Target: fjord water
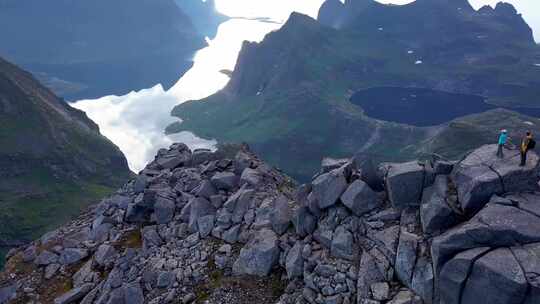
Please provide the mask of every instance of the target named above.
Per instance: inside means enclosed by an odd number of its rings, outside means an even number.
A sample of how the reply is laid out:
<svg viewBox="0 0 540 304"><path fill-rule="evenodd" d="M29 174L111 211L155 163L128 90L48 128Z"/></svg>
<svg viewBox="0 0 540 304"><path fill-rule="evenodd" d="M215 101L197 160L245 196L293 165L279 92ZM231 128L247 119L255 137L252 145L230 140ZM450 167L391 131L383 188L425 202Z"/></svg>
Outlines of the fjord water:
<svg viewBox="0 0 540 304"><path fill-rule="evenodd" d="M486 102L485 98L477 95L459 94L429 89L419 88L391 87L375 87L356 92L352 96L350 100L353 104L360 106L365 112L367 116L381 120L399 123L421 127L433 126L443 124L460 117L483 112L497 108L497 107ZM536 108L516 107L505 107L506 109L534 117L540 117L540 109Z"/></svg>
<svg viewBox="0 0 540 304"><path fill-rule="evenodd" d="M356 92L351 98L351 102L363 108L367 116L382 120L423 127L441 124L465 115L483 112L495 108L485 103L483 98L479 96L460 94L456 94L427 89L413 88L387 87L377 87Z"/></svg>
<svg viewBox="0 0 540 304"><path fill-rule="evenodd" d="M188 132L171 135L164 135L165 126L178 120L170 116L170 112L174 106L189 100L203 99L224 87L229 79L221 70L233 70L243 41L261 41L267 33L278 29L293 10L315 16L321 1L314 1L308 5L286 1L278 1L271 6L275 7L271 9L266 6L257 6L256 1L217 1L218 8L227 8L224 13L235 17L221 24L214 39L207 39L208 46L194 54L194 65L178 82L174 87L166 91L158 84L152 88L130 93L123 96L107 96L94 100L83 100L76 102L73 106L86 112L89 117L99 125L101 133L115 143L126 156L131 169L136 172L142 169L152 158L158 149L169 146L173 142L181 141L187 143L192 148L213 148L216 144L216 140L204 140Z"/></svg>

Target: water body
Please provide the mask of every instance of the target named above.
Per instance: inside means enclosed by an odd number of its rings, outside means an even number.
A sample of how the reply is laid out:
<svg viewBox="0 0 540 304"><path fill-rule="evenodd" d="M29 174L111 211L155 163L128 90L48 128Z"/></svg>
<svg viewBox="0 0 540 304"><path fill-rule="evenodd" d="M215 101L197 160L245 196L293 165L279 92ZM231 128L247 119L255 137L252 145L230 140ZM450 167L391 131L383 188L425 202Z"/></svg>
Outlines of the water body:
<svg viewBox="0 0 540 304"><path fill-rule="evenodd" d="M498 107L486 103L483 97L474 95L458 94L428 89L416 88L388 87L376 87L356 92L351 98L352 103L361 107L365 112L367 116L382 120L423 127L439 125L463 116L487 111ZM540 118L540 108L531 108L521 107L517 108L506 107L506 109L530 116Z"/></svg>
<svg viewBox="0 0 540 304"><path fill-rule="evenodd" d="M423 127L428 126L438 125L468 114L480 113L495 108L485 103L483 97L471 95L456 94L427 89L391 87L377 87L360 91L354 94L351 98L351 102L363 108L367 116L382 120Z"/></svg>
<svg viewBox="0 0 540 304"><path fill-rule="evenodd" d="M297 1L281 0L276 2L259 0L218 0L215 5L225 14L236 17L220 25L214 39L207 39L208 46L194 54L194 65L168 92L159 84L151 88L121 96L106 96L98 99L77 101L73 106L86 112L89 117L99 125L101 132L118 146L126 156L131 169L137 172L153 159L158 149L169 146L172 142L184 142L192 148L214 148L217 141L202 139L187 131L169 136L164 134L165 127L178 119L171 117L170 112L175 105L191 100L202 99L216 92L225 86L229 79L221 70L233 70L243 41L261 41L267 33L279 29L293 11L297 11L314 16L324 0Z"/></svg>

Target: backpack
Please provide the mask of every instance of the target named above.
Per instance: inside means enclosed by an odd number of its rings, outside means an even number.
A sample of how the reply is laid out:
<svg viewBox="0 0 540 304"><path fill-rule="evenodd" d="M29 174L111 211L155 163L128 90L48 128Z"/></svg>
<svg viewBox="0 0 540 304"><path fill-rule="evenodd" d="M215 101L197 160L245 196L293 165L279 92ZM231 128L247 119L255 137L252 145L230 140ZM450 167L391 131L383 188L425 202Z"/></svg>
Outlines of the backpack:
<svg viewBox="0 0 540 304"><path fill-rule="evenodd" d="M527 149L531 150L535 149L536 143L537 142L533 139L530 139L530 140L528 144Z"/></svg>

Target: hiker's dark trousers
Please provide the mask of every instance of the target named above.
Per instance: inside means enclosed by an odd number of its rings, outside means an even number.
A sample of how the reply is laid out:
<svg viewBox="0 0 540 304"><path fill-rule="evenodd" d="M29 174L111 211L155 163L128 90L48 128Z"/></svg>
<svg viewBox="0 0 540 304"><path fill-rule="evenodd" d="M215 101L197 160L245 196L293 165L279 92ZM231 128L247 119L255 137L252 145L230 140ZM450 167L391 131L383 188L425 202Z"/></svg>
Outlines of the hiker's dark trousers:
<svg viewBox="0 0 540 304"><path fill-rule="evenodd" d="M498 147L497 153L496 156L500 158L503 158L504 157L503 152L503 145L499 144Z"/></svg>
<svg viewBox="0 0 540 304"><path fill-rule="evenodd" d="M525 150L527 151L521 151L521 164L519 165L524 166L526 165L527 156L527 152L529 151Z"/></svg>

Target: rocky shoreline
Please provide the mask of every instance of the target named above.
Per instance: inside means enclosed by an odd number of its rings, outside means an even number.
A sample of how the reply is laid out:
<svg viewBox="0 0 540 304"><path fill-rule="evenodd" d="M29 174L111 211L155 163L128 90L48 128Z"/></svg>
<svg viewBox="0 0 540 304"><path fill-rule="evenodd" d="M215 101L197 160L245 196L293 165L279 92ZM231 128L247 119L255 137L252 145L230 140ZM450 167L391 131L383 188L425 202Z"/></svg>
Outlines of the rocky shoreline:
<svg viewBox="0 0 540 304"><path fill-rule="evenodd" d="M154 160L133 180L94 208L68 224L30 244L11 251L4 271L0 276L0 303L220 303L305 304L309 303L348 304L427 304L536 303L540 301L540 226L539 157L532 151L526 167L519 167L518 151L507 151L503 160L495 157L496 145L483 146L459 162L434 161L382 164L376 168L352 159L339 160L325 159L319 172L310 183L296 187L291 179L264 163L245 146L213 152L205 150L190 151L184 144L175 144L169 149L160 151Z"/></svg>

